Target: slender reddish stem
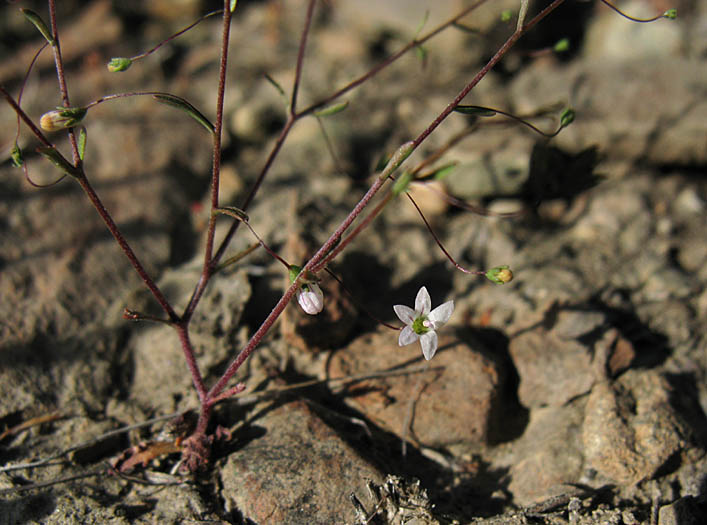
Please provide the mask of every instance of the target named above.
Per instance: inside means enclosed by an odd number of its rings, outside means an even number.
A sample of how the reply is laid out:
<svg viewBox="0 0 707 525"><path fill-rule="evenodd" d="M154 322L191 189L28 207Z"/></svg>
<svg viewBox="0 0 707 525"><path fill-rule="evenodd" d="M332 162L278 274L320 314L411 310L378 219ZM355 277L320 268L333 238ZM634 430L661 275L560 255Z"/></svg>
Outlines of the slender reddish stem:
<svg viewBox="0 0 707 525"><path fill-rule="evenodd" d="M296 106L297 96L307 38L310 30L315 0L310 0L305 20L305 24L299 46L296 73L293 88L290 114L287 121L267 159L265 164L245 200L240 206L242 210L246 211L257 193L264 179L276 157L296 119L293 113ZM183 316L186 320L190 319L200 300L210 279L232 238L240 225L240 221L234 221L225 236L215 254L213 254L213 239L215 228L215 221L216 217L212 214L209 224L209 237L207 241L207 252L205 256L204 268L190 300L186 307ZM220 91L222 84L225 89L225 64L220 79ZM217 116L218 134L220 138L221 120ZM222 56L227 52L227 41L223 43ZM214 202L214 197L212 192L212 209L218 206L218 201ZM229 12L228 1L225 1L225 10ZM220 106L222 112L223 104L222 100ZM214 150L215 157L218 151ZM220 147L218 153L220 159ZM216 187L216 199L218 189Z"/></svg>
<svg viewBox="0 0 707 525"><path fill-rule="evenodd" d="M176 322L178 317L169 302L149 275L112 218L88 180L82 172L76 179L86 194L96 210L125 254L134 268L172 322Z"/></svg>
<svg viewBox="0 0 707 525"><path fill-rule="evenodd" d="M309 261L304 266L297 279L293 282L249 341L244 348L230 365L224 374L208 393L208 399L218 396L231 378L257 346L262 338L276 321L299 287L301 278L326 256L346 230L386 181L378 177L374 183L336 230Z"/></svg>
<svg viewBox="0 0 707 525"><path fill-rule="evenodd" d="M386 182L386 178L377 177L369 189L327 240L304 266L302 272L288 288L270 313L213 387L207 391L198 367L188 333L189 320L239 223L235 221L219 247L214 253L215 219L213 213L209 222L202 274L182 317L178 316L160 290L146 272L88 181L81 167L76 138L73 131L69 130L74 163L78 174L73 174L136 270L169 317L170 321L177 331L193 381L201 403L201 413L196 433L205 434L213 405L229 381L276 321L299 287L302 276L315 269L319 269L334 257L373 220L386 204L386 199L337 247L337 243ZM294 124L301 118L330 103L371 78L407 52L458 21L487 0L479 0L423 37L412 42L371 70L325 98L301 111L296 111L297 96L299 90L307 38L311 29L315 0L310 0L300 43L288 119L242 207L244 211L251 203ZM228 0L224 0L222 43L213 150L211 197L212 210L218 207L224 100L231 16ZM528 23L516 30L490 60L445 108L433 122L423 130L413 142L413 151L440 125L478 83L498 62L521 36L565 1L555 0ZM52 32L55 39L54 50L58 78L64 106L71 107L57 32L55 0L48 0ZM3 94L37 137L48 147L53 147L3 89Z"/></svg>
<svg viewBox="0 0 707 525"><path fill-rule="evenodd" d="M219 395L236 372L257 346L262 338L276 321L293 296L298 287L301 276L313 270L335 247L340 238L384 184L387 179L376 177L375 181L357 204L335 231L304 266L297 279L293 282L243 349L208 393L208 399L212 399ZM413 142L415 148L427 138L455 108L461 101L508 51L521 36L565 1L555 0L519 30L513 33L499 50L478 73L461 91L455 98L440 114Z"/></svg>
<svg viewBox="0 0 707 525"><path fill-rule="evenodd" d="M203 409L205 402L207 392L200 372L196 361L195 356L188 332L188 327L184 322L177 325L177 330L181 345L184 352L186 362L192 377L193 383L196 390Z"/></svg>
<svg viewBox="0 0 707 525"><path fill-rule="evenodd" d="M267 159L248 195L240 208L246 211L256 194L294 124L300 119L325 106L369 80L411 50L430 39L449 27L453 26L461 19L486 2L488 0L479 0L466 8L457 15L420 38L411 42L367 72L326 97L295 114L290 114ZM216 266L240 225L239 221L234 221L222 242L214 257L214 265ZM188 311L194 307L193 303L197 303L202 292L199 284L187 310ZM298 57L302 56L302 44L306 42L305 37L301 41ZM306 22L304 27L308 28L310 24Z"/></svg>
<svg viewBox="0 0 707 525"><path fill-rule="evenodd" d="M319 271L331 261L337 257L360 232L370 225L370 224L379 214L390 201L393 197L393 193L388 193L383 199L348 236L341 241L324 260L317 264L312 270L315 273Z"/></svg>
<svg viewBox="0 0 707 525"><path fill-rule="evenodd" d="M229 8L229 0L224 0L224 9L222 33L221 56L219 68L219 82L216 107L216 118L213 136L212 176L211 191L211 209L213 210L219 206L220 166L221 158L221 146L223 122L223 109L225 92L228 52L228 47L232 14ZM194 297L201 297L209 281L214 269L212 262L216 222L216 215L211 213L209 221L202 273L195 293L183 314L183 319L188 322L194 310L195 305Z"/></svg>
<svg viewBox="0 0 707 525"><path fill-rule="evenodd" d="M457 15L437 27L422 37L414 40L410 42L398 51L370 70L358 78L326 97L315 103L298 113L298 116L303 116L311 113L329 104L343 95L367 81L401 57L412 49L417 47L435 36L449 27L454 26L457 22L488 1L486 0L479 0L463 10Z"/></svg>
<svg viewBox="0 0 707 525"><path fill-rule="evenodd" d="M173 322L177 320L177 316L170 304L147 272L121 232L88 180L82 168L76 139L73 129L69 129L69 135L73 157L73 165L76 169L74 175L96 210L143 281L166 313ZM58 34L55 4L55 0L48 0L50 21L54 43L53 47L58 80L63 102L65 107L71 107ZM53 147L35 126L30 123L22 111L15 104L15 109L20 112L21 117L40 140L51 147Z"/></svg>
<svg viewBox="0 0 707 525"><path fill-rule="evenodd" d="M414 206L424 223L430 233L440 249L453 265L459 270L467 274L481 275L485 272L468 270L456 262L456 261L447 251L429 223L420 208L411 195L406 193L406 196Z"/></svg>
<svg viewBox="0 0 707 525"><path fill-rule="evenodd" d="M530 21L521 28L512 34L495 54L471 81L439 115L414 141L414 149L418 146L447 118L468 94L488 73L523 35L551 12L564 2L564 0L555 0Z"/></svg>
<svg viewBox="0 0 707 525"><path fill-rule="evenodd" d="M0 85L0 92L19 117L27 126L33 134L45 147L54 148L53 144L52 144L18 104L6 90Z"/></svg>
<svg viewBox="0 0 707 525"><path fill-rule="evenodd" d="M57 24L55 0L48 0L51 30L54 41L52 48L53 49L57 74L59 85L64 107L71 107L70 101L61 52ZM73 129L69 129L69 138L71 145L74 166L78 167L81 163L76 137Z"/></svg>
<svg viewBox="0 0 707 525"><path fill-rule="evenodd" d="M295 72L295 78L293 82L293 86L290 105L290 113L293 117L296 113L296 107L299 88L301 81L302 69L306 44L310 31L314 8L315 4L315 0L311 0L309 2L305 19L305 25L303 29L300 41Z"/></svg>

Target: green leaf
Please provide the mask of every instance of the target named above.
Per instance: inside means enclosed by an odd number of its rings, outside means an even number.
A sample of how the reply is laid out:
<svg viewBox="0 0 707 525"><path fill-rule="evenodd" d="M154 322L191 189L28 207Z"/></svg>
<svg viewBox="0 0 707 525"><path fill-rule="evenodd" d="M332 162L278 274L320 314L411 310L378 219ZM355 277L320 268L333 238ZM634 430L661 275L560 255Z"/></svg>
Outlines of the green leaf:
<svg viewBox="0 0 707 525"><path fill-rule="evenodd" d="M237 5L238 0L231 0L230 3L230 11L232 14L235 10Z"/></svg>
<svg viewBox="0 0 707 525"><path fill-rule="evenodd" d="M179 109L185 112L204 127L210 132L214 133L214 127L208 119L192 105L188 102L180 97L168 94L156 94L152 96L159 102Z"/></svg>
<svg viewBox="0 0 707 525"><path fill-rule="evenodd" d="M563 112L560 117L560 126L563 128L568 126L574 121L575 117L575 111L571 108L566 108Z"/></svg>
<svg viewBox="0 0 707 525"><path fill-rule="evenodd" d="M302 266L291 264L288 268L288 272L290 283L294 282L303 270ZM309 283L314 283L319 282L319 278L311 272L307 271L303 276L300 282L304 286Z"/></svg>
<svg viewBox="0 0 707 525"><path fill-rule="evenodd" d="M48 27L39 15L34 11L30 9L24 8L19 9L27 19L29 21L35 26L44 37L50 45L54 46L56 42L51 32Z"/></svg>
<svg viewBox="0 0 707 525"><path fill-rule="evenodd" d="M63 172L74 177L78 176L78 173L75 167L68 162L54 147L39 147L37 151Z"/></svg>
<svg viewBox="0 0 707 525"><path fill-rule="evenodd" d="M328 106L320 110L315 111L314 114L315 116L320 117L330 116L338 113L345 110L349 106L349 101L345 101L340 103L339 103Z"/></svg>
<svg viewBox="0 0 707 525"><path fill-rule="evenodd" d="M15 143L11 151L11 160L14 167L22 167L24 164L24 160L23 153L17 143Z"/></svg>
<svg viewBox="0 0 707 525"><path fill-rule="evenodd" d="M82 162L84 157L87 140L87 133L85 127L81 126L78 137L78 147L79 157Z"/></svg>
<svg viewBox="0 0 707 525"><path fill-rule="evenodd" d="M509 9L507 9L501 12L501 21L505 23L510 21L513 16L513 11Z"/></svg>
<svg viewBox="0 0 707 525"><path fill-rule="evenodd" d="M406 170L398 177L393 186L392 193L396 197L402 193L407 191L410 183L413 179L413 173Z"/></svg>
<svg viewBox="0 0 707 525"><path fill-rule="evenodd" d="M227 215L236 219L242 222L249 222L249 216L242 210L236 207L228 206L226 207L220 207L214 209L213 213L218 214L222 214Z"/></svg>
<svg viewBox="0 0 707 525"><path fill-rule="evenodd" d="M554 52L559 53L566 52L569 50L570 46L570 42L568 38L563 38L556 43L553 48Z"/></svg>
<svg viewBox="0 0 707 525"><path fill-rule="evenodd" d="M464 114L473 115L484 117L489 117L494 116L498 113L494 110L489 108L479 106L471 105L458 105L453 111Z"/></svg>
<svg viewBox="0 0 707 525"><path fill-rule="evenodd" d="M385 167L379 177L380 180L384 180L392 174L409 156L414 151L415 141L408 141L402 145L396 150L388 161Z"/></svg>
<svg viewBox="0 0 707 525"><path fill-rule="evenodd" d="M301 271L303 267L296 265L292 264L294 265L290 265L288 271L290 283L293 283Z"/></svg>
<svg viewBox="0 0 707 525"><path fill-rule="evenodd" d="M284 90L280 84L273 78L267 73L265 73L264 76L270 83L276 89L283 100L286 107L289 108L290 102Z"/></svg>
<svg viewBox="0 0 707 525"><path fill-rule="evenodd" d="M107 68L111 73L116 72L121 72L125 71L132 65L132 61L130 58L122 57L113 57L107 65Z"/></svg>
<svg viewBox="0 0 707 525"><path fill-rule="evenodd" d="M426 10L423 18L416 29L414 35L413 40L416 40L419 35L426 24L428 20L429 16L429 10L430 9Z"/></svg>
<svg viewBox="0 0 707 525"><path fill-rule="evenodd" d="M672 19L676 19L677 17L677 10L676 8L673 8L666 10L664 14L663 15L664 18Z"/></svg>
<svg viewBox="0 0 707 525"><path fill-rule="evenodd" d="M453 162L442 166L435 170L431 175L435 180L442 180L450 174L455 170L457 165L456 162Z"/></svg>
<svg viewBox="0 0 707 525"><path fill-rule="evenodd" d="M428 55L428 53L427 48L421 45L419 45L415 47L415 52L417 57L423 62L425 61Z"/></svg>
<svg viewBox="0 0 707 525"><path fill-rule="evenodd" d="M379 157L374 169L375 172L381 172L385 167L390 159L391 156L387 154L384 154Z"/></svg>

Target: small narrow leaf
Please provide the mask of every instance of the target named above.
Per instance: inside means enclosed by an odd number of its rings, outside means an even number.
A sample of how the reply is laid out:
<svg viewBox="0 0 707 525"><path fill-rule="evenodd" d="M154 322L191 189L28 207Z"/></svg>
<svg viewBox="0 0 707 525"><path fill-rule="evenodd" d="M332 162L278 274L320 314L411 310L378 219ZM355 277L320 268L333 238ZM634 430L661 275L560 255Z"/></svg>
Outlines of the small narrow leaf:
<svg viewBox="0 0 707 525"><path fill-rule="evenodd" d="M289 101L287 96L284 90L280 84L273 78L269 74L265 73L264 75L267 81L276 89L283 100L285 104L285 106L289 108L290 101Z"/></svg>
<svg viewBox="0 0 707 525"><path fill-rule="evenodd" d="M79 131L78 140L78 147L79 157L82 162L84 157L87 140L87 133L85 127L81 126Z"/></svg>
<svg viewBox="0 0 707 525"><path fill-rule="evenodd" d="M393 186L392 193L396 197L407 190L411 181L412 181L414 176L412 172L406 170L398 177Z"/></svg>
<svg viewBox="0 0 707 525"><path fill-rule="evenodd" d="M174 95L164 94L156 94L152 96L159 102L179 109L185 112L204 127L210 132L214 133L214 127L208 119L192 105L188 102L180 97Z"/></svg>
<svg viewBox="0 0 707 525"><path fill-rule="evenodd" d="M427 48L421 45L419 45L415 47L415 52L417 57L423 62L426 60L428 53Z"/></svg>
<svg viewBox="0 0 707 525"><path fill-rule="evenodd" d="M663 15L664 18L671 19L676 19L677 15L677 10L676 8L673 8L666 10L664 14Z"/></svg>
<svg viewBox="0 0 707 525"><path fill-rule="evenodd" d="M238 0L231 0L230 3L230 11L232 14L235 10L237 5Z"/></svg>
<svg viewBox="0 0 707 525"><path fill-rule="evenodd" d="M132 61L130 58L122 57L113 57L107 65L107 68L111 73L116 72L121 72L125 71L132 65Z"/></svg>
<svg viewBox="0 0 707 525"><path fill-rule="evenodd" d="M413 40L416 40L419 35L426 24L428 20L429 16L429 10L428 8L425 12L424 16L420 23L418 25L414 34Z"/></svg>
<svg viewBox="0 0 707 525"><path fill-rule="evenodd" d="M442 180L450 174L456 169L457 163L453 162L440 167L434 171L431 175L435 180Z"/></svg>
<svg viewBox="0 0 707 525"><path fill-rule="evenodd" d="M27 19L29 21L35 26L44 37L51 46L55 45L55 40L48 27L39 15L34 11L30 9L24 8L19 9Z"/></svg>
<svg viewBox="0 0 707 525"><path fill-rule="evenodd" d="M238 208L230 206L215 208L214 211L215 214L222 214L227 215L236 219L242 222L249 222L249 216L242 210Z"/></svg>
<svg viewBox="0 0 707 525"><path fill-rule="evenodd" d="M384 154L378 158L374 170L376 172L381 172L385 167L390 159L390 155Z"/></svg>
<svg viewBox="0 0 707 525"><path fill-rule="evenodd" d="M380 175L379 176L379 180L384 180L394 172L409 156L413 152L415 144L414 141L408 141L399 147L393 154Z"/></svg>
<svg viewBox="0 0 707 525"><path fill-rule="evenodd" d="M453 111L464 114L474 115L482 117L489 117L494 116L498 113L494 110L489 108L479 106L471 105L458 105Z"/></svg>
<svg viewBox="0 0 707 525"><path fill-rule="evenodd" d="M302 266L291 264L288 268L288 273L290 284L294 282L303 270ZM307 270L300 281L303 285L320 282L320 280L317 276Z"/></svg>
<svg viewBox="0 0 707 525"><path fill-rule="evenodd" d="M513 11L509 9L507 9L501 12L501 21L505 23L505 22L509 22L513 16Z"/></svg>
<svg viewBox="0 0 707 525"><path fill-rule="evenodd" d="M567 52L569 50L570 46L570 42L568 38L564 38L560 40L554 45L553 50L557 53Z"/></svg>
<svg viewBox="0 0 707 525"><path fill-rule="evenodd" d="M76 177L78 174L76 168L67 161L55 148L47 147L38 147L37 151L63 172L71 176Z"/></svg>
<svg viewBox="0 0 707 525"><path fill-rule="evenodd" d="M346 101L332 105L316 111L314 113L315 116L320 117L330 116L338 113L345 110L349 106L349 101Z"/></svg>
<svg viewBox="0 0 707 525"><path fill-rule="evenodd" d="M302 267L294 264L289 266L288 272L290 283L293 283L301 271Z"/></svg>
<svg viewBox="0 0 707 525"><path fill-rule="evenodd" d="M23 153L17 143L15 143L11 151L11 160L14 167L22 167L24 164L24 160Z"/></svg>

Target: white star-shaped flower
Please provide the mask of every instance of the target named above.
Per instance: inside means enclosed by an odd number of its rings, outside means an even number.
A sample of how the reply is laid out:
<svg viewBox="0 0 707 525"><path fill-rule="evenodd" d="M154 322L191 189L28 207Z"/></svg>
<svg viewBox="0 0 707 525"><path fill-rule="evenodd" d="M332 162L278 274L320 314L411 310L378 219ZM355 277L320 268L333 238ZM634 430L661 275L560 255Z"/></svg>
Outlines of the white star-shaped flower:
<svg viewBox="0 0 707 525"><path fill-rule="evenodd" d="M395 305L393 309L400 320L406 325L402 330L399 337L399 346L405 346L411 344L419 339L425 359L430 360L437 350L438 342L436 331L450 319L454 309L454 301L448 301L431 311L431 300L427 290L424 286L418 291L415 302L415 309L402 305Z"/></svg>

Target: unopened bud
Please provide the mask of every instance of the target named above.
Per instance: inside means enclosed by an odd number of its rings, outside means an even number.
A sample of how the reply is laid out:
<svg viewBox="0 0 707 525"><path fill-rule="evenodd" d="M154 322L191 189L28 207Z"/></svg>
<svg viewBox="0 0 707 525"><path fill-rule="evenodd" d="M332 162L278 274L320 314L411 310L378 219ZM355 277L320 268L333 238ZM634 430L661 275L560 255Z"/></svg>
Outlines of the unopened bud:
<svg viewBox="0 0 707 525"><path fill-rule="evenodd" d="M563 111L560 117L560 124L562 128L566 127L574 121L575 117L575 112L572 108L568 108Z"/></svg>
<svg viewBox="0 0 707 525"><path fill-rule="evenodd" d="M496 284L505 284L509 282L513 279L513 273L507 265L495 267L485 273L485 277Z"/></svg>
<svg viewBox="0 0 707 525"><path fill-rule="evenodd" d="M50 132L73 127L82 121L87 112L87 108L78 107L73 108L58 108L55 110L43 114L40 119L40 127L44 130Z"/></svg>
<svg viewBox="0 0 707 525"><path fill-rule="evenodd" d="M568 38L564 38L555 43L553 49L556 53L560 53L568 51L570 47L570 42Z"/></svg>
<svg viewBox="0 0 707 525"><path fill-rule="evenodd" d="M11 151L11 160L14 167L22 167L24 164L24 160L22 151L19 146L15 143Z"/></svg>
<svg viewBox="0 0 707 525"><path fill-rule="evenodd" d="M130 58L120 57L113 57L107 65L107 68L111 73L116 72L121 72L126 70L132 65L132 61Z"/></svg>
<svg viewBox="0 0 707 525"><path fill-rule="evenodd" d="M320 287L315 283L303 285L297 292L297 300L300 306L304 311L306 313L310 315L316 315L322 311L324 305L323 300L323 293Z"/></svg>

